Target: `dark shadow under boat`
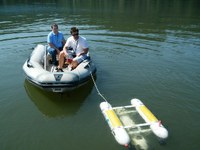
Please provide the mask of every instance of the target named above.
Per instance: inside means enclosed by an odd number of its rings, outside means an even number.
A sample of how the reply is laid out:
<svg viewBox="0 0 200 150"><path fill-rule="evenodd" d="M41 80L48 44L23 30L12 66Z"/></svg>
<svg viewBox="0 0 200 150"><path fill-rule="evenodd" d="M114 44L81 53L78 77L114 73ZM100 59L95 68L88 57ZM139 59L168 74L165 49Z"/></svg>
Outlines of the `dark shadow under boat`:
<svg viewBox="0 0 200 150"><path fill-rule="evenodd" d="M72 91L70 91L63 93L55 93L42 90L42 89L35 86L27 80L24 81L24 86L26 90L27 94L32 101L40 111L40 112L46 116L51 117L61 117L74 115L80 108L84 102L84 101L91 92L93 88L93 83L94 82L90 81L86 84Z"/></svg>

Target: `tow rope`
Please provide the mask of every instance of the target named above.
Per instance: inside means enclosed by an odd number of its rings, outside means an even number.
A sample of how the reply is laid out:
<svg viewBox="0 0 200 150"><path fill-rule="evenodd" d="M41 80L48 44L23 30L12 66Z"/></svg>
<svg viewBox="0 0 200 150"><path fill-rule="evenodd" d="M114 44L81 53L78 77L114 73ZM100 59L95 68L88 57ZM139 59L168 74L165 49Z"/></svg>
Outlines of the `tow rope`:
<svg viewBox="0 0 200 150"><path fill-rule="evenodd" d="M90 72L91 77L96 90L99 96L106 102L108 102L106 99L100 92L94 79L94 75L93 77L92 72Z"/></svg>

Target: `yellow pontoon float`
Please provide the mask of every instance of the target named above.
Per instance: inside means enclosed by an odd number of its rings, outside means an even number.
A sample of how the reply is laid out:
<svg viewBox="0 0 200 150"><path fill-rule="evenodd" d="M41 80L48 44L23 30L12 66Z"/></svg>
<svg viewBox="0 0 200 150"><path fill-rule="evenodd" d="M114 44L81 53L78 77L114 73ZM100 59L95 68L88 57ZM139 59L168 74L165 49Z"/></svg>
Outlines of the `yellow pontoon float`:
<svg viewBox="0 0 200 150"><path fill-rule="evenodd" d="M114 136L117 142L121 145L123 145L127 147L128 146L130 142L130 138L128 134L124 128L121 122L115 113L111 105L107 102L102 102L100 105L101 110L112 132L112 133Z"/></svg>
<svg viewBox="0 0 200 150"><path fill-rule="evenodd" d="M131 100L131 105L125 106L116 107L112 107L107 101L101 103L100 106L100 107L105 119L109 126L116 140L120 145L129 146L131 140L127 131L127 129L140 127L149 126L152 131L159 139L164 140L168 137L168 132L167 130L161 123L144 104L138 99L135 98ZM129 125L123 126L123 125L120 119L116 113L114 113L118 110L123 109L125 108L135 108L135 109L143 119L146 122L141 124Z"/></svg>

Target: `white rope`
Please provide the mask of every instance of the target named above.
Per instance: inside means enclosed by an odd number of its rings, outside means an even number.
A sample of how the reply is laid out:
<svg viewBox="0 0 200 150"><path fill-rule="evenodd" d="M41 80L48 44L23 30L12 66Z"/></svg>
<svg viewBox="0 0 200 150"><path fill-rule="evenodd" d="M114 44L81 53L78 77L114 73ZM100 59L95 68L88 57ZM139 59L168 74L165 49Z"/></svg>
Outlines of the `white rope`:
<svg viewBox="0 0 200 150"><path fill-rule="evenodd" d="M96 83L92 74L92 71L90 70L90 74L95 87L98 94L98 96L99 94L101 98L102 96L102 99L106 102L108 102L105 97L101 94L98 88ZM91 67L89 63L87 64L89 67L91 69ZM85 60L83 59L82 59L83 61Z"/></svg>
<svg viewBox="0 0 200 150"><path fill-rule="evenodd" d="M92 72L90 72L91 77L95 87L98 94L99 95L102 97L105 102L107 102L106 98L101 94L98 88L96 83L92 74ZM88 65L89 65L89 64L88 63Z"/></svg>

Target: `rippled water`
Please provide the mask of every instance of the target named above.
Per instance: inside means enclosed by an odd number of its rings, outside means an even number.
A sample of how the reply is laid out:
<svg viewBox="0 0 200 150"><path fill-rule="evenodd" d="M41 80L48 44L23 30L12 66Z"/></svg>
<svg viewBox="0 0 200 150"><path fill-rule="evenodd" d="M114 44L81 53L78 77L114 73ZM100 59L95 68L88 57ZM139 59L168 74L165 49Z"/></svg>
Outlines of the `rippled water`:
<svg viewBox="0 0 200 150"><path fill-rule="evenodd" d="M169 131L169 137L166 142L166 145L160 145L155 137L150 133L143 135L146 139L148 149L168 149L172 150L183 149L199 149L200 145L198 141L200 121L198 115L200 111L199 93L200 85L200 71L199 67L200 61L200 31L199 4L198 0L184 1L174 1L164 2L159 1L139 2L138 0L130 1L99 1L97 0L92 2L88 0L88 4L77 1L69 2L61 1L54 3L37 2L25 4L4 2L0 2L0 37L1 49L0 62L2 70L0 74L1 81L0 118L0 150L27 149L31 150L46 149L52 150L63 149L77 150L82 149L90 149L103 150L112 149L119 150L124 148L118 145L114 139L99 109L99 105L102 100L97 93L93 85L92 81L83 87L74 91L62 94L47 93L37 88L25 80L22 66L34 47L39 43L46 44L46 37L50 30L50 26L52 22L58 22L60 30L64 33L65 38L69 37L69 30L71 26L77 26L80 30L81 35L85 36L89 42L91 55L97 67L97 75L96 82L100 91L108 100L114 106L129 105L131 98L136 97L142 100L151 111L160 119Z"/></svg>

